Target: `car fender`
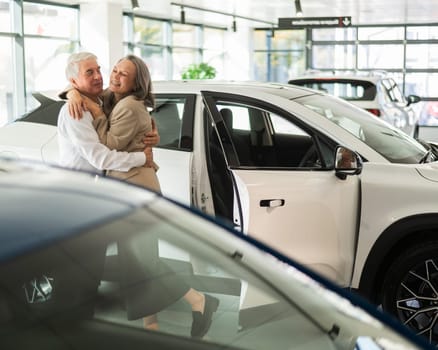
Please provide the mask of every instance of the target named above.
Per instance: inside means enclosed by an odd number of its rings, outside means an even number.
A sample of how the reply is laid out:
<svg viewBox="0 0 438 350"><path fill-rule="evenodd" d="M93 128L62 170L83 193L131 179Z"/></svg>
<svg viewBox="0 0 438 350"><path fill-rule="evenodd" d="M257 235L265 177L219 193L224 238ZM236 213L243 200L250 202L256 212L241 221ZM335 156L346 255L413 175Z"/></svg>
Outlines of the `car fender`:
<svg viewBox="0 0 438 350"><path fill-rule="evenodd" d="M373 275L369 275L370 272L382 272L382 265L391 249L415 232L419 232L420 228L425 229L433 227L438 228L438 208L436 200L438 193L438 188L434 182L420 176L415 165L380 164L365 163L361 176L362 196L360 226L353 278L351 286L357 288L366 281L373 279Z"/></svg>

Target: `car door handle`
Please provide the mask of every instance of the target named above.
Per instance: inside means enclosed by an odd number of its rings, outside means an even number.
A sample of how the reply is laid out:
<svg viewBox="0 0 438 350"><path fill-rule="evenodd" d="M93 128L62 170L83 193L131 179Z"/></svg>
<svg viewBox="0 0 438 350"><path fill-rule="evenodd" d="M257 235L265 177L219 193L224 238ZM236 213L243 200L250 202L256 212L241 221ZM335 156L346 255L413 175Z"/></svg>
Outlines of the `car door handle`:
<svg viewBox="0 0 438 350"><path fill-rule="evenodd" d="M272 207L270 208L284 206L285 202L285 200L283 199L266 199L264 200L260 200L260 206L263 207Z"/></svg>

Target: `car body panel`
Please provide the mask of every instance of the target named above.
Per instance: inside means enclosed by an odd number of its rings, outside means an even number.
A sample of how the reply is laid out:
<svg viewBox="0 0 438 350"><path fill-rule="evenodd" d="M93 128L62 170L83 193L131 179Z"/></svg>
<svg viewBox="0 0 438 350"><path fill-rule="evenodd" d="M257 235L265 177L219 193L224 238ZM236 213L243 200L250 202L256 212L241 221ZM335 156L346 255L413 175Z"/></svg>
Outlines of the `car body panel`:
<svg viewBox="0 0 438 350"><path fill-rule="evenodd" d="M57 153L57 145L50 144L52 140L56 139L57 130L56 127L48 125L17 121L0 128L0 139L2 143L0 154L3 156L15 157L20 158L24 156L27 158L43 160L53 163L57 161L57 159L50 155L46 156L46 154L52 154L52 151ZM17 138L17 132L20 134L19 138Z"/></svg>
<svg viewBox="0 0 438 350"><path fill-rule="evenodd" d="M163 194L168 197L179 201L186 204L190 204L191 198L191 174L190 170L192 167L192 152L183 152L165 149L156 148L154 151L154 158L159 165L159 169L157 173L160 182L160 186Z"/></svg>

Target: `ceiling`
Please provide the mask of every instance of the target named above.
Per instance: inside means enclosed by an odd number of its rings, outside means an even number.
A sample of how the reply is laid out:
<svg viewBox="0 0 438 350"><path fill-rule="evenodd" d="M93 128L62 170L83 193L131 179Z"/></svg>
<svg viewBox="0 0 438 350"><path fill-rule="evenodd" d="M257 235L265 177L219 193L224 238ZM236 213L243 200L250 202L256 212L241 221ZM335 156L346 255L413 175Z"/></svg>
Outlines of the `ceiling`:
<svg viewBox="0 0 438 350"><path fill-rule="evenodd" d="M409 0L300 0L303 13L303 17L327 17L352 16L352 24L390 24L413 23L438 23L438 0L419 0L415 1ZM239 15L260 19L270 22L277 23L279 17L295 17L295 0L289 0L180 0L174 0L175 3L183 3L189 5L230 13L235 13ZM140 5L151 0L140 1ZM186 9L186 16L188 16L190 10Z"/></svg>
<svg viewBox="0 0 438 350"><path fill-rule="evenodd" d="M419 0L415 1L409 0L300 0L303 13L303 17L328 17L351 16L352 24L369 24L438 23L438 0ZM279 17L295 17L295 0L160 0L138 0L141 13L147 14L159 7L172 10L163 12L172 14L168 18L179 18L180 7L170 3L181 4L219 12L257 19L259 23L254 22L250 25L262 27L265 22L277 25ZM225 22L224 16L215 15L210 12L197 10L186 7L185 12L187 21L199 21L205 19L206 23L220 21ZM103 0L54 0L52 1L73 4L100 2ZM106 0L115 3L122 3L125 8L131 8L131 0ZM243 19L236 18L241 22Z"/></svg>

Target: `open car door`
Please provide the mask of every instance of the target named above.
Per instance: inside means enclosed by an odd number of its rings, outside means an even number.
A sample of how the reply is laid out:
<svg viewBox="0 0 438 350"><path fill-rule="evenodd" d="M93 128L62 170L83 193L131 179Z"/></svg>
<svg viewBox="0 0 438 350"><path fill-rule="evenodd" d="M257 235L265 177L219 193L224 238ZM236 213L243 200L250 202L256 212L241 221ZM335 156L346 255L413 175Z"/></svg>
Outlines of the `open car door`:
<svg viewBox="0 0 438 350"><path fill-rule="evenodd" d="M264 242L343 286L350 285L355 248L360 193L358 176L351 176L341 179L335 175L334 162L336 143L304 123L296 116L287 111L288 106L267 104L260 100L237 95L202 91L210 122L206 124L212 128L207 132L209 140L210 175L216 213L230 220L245 233Z"/></svg>

